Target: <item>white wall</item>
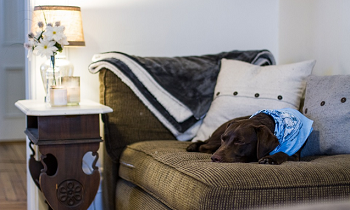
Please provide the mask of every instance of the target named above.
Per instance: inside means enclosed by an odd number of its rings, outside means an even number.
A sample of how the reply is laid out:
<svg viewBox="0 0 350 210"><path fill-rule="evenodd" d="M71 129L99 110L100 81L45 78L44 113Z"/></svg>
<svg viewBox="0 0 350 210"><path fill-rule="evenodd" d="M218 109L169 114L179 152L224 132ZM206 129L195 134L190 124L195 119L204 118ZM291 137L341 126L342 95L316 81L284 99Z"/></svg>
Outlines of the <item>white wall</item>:
<svg viewBox="0 0 350 210"><path fill-rule="evenodd" d="M120 51L135 55L146 56L163 56L196 55L226 51L237 49L241 50L252 49L268 49L278 56L278 6L278 0L223 0L219 1L213 0L107 0L92 1L76 0L56 1L52 0L33 0L34 5L47 4L63 4L80 6L82 11L83 23L86 46L81 48L69 48L69 59L74 63L76 75L81 76L81 87L82 97L98 101L98 75L93 75L88 72L87 68L91 61L93 54L108 51ZM37 83L39 91L43 88Z"/></svg>
<svg viewBox="0 0 350 210"><path fill-rule="evenodd" d="M350 1L346 0L283 0L279 2L280 6L279 17L279 63L286 63L309 59L317 59L313 74L318 75L350 74L350 62L348 62L350 53Z"/></svg>
<svg viewBox="0 0 350 210"><path fill-rule="evenodd" d="M108 51L120 51L135 55L148 56L169 56L214 53L235 49L268 49L275 55L278 65L310 59L318 60L313 73L318 75L341 74L350 74L350 63L347 58L350 53L350 14L347 10L350 6L350 0L267 0L263 1L255 0L166 0L102 0L96 1L74 0L31 0L33 5L54 4L76 5L81 7L82 11L86 47L78 48L71 48L67 51L70 59L75 66L75 74L81 76L82 84L82 97L98 101L98 75L92 75L86 70L93 54ZM43 93L40 75L36 74L37 81L33 83L37 87L33 90L35 98L43 98ZM40 61L35 67L39 68Z"/></svg>

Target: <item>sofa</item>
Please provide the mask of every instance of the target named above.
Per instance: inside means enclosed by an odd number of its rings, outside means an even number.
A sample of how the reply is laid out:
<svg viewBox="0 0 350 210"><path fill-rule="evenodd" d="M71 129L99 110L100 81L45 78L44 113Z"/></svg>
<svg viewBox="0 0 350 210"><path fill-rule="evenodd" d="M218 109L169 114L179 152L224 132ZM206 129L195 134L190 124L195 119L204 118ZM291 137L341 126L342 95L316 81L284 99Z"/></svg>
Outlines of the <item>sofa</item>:
<svg viewBox="0 0 350 210"><path fill-rule="evenodd" d="M95 56L89 68L91 72L99 74L100 88L100 102L112 108L113 112L101 116L104 123L104 145L102 189L104 209L250 209L279 207L301 204L335 202L350 199L350 143L349 138L350 88L348 75L320 76L311 75L316 61L310 61L284 65L275 65L272 54L262 55L264 51L255 51L247 56L246 51L234 56L226 54L207 55L191 57L159 58L151 59L114 52L120 55L113 58L105 53ZM228 119L252 114L262 108L270 109L287 107L298 109L310 119L314 121L313 130L301 153L301 161L288 161L280 165L265 165L254 162L248 163L215 163L210 160L211 154L186 152L186 148L192 141L205 140L217 125ZM181 126L173 128L174 123L155 109L159 105L153 104L149 100L158 101L156 96L146 101L144 95L152 95L149 90L148 94L140 93L137 89L150 89L143 86L131 86L128 74L115 69L133 69L136 65L149 71L162 71L166 68L180 67L174 63L179 62L190 72L194 63L183 64L204 57L211 65L206 71L212 74L206 93L185 95L204 101L205 96L210 98L208 105L198 104L199 107L207 106L202 117L189 117L195 121L189 126L181 130ZM169 72L155 76L159 82L163 78L173 89L182 88L177 82L182 78L188 79L195 76L183 77L176 77L175 81L168 81ZM195 74L206 74L200 71Z"/></svg>

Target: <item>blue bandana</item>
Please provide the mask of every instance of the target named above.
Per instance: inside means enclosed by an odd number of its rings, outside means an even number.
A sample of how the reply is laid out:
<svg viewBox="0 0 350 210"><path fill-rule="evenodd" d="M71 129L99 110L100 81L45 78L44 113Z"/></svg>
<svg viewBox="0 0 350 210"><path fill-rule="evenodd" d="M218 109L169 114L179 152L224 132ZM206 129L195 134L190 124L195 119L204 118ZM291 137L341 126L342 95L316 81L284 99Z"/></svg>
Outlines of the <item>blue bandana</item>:
<svg viewBox="0 0 350 210"><path fill-rule="evenodd" d="M272 155L279 152L284 152L290 156L296 153L303 145L306 141L313 129L312 127L313 121L307 118L297 110L289 108L274 110L261 110L257 112L250 117L251 118L259 113L264 113L270 115L274 119L275 123L275 127L274 134L278 139L280 144L269 154Z"/></svg>

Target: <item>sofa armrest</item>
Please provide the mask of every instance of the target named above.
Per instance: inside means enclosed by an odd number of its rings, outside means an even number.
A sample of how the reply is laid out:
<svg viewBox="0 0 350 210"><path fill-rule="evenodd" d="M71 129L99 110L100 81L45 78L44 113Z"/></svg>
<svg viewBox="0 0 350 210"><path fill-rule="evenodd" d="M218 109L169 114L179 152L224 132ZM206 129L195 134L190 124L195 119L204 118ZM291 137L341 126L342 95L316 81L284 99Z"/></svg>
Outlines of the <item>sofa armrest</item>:
<svg viewBox="0 0 350 210"><path fill-rule="evenodd" d="M127 145L140 141L155 140L175 140L175 138L172 134L149 110L139 99L128 86L123 83L116 75L107 69L101 69L99 74L100 88L100 103L111 107L114 111L103 116L103 119L105 127L105 143L107 152L114 162L118 162L121 153Z"/></svg>
<svg viewBox="0 0 350 210"><path fill-rule="evenodd" d="M102 119L104 123L104 151L103 166L104 170L102 175L103 179L102 183L103 205L104 210L110 210L115 209L115 186L118 178L119 160L121 154L127 145L137 142L152 140L175 140L175 138L169 130L161 124L158 120L139 99L128 86L123 83L114 73L107 69L101 69L99 73L100 89L100 103L108 106L112 108L114 112L102 115Z"/></svg>

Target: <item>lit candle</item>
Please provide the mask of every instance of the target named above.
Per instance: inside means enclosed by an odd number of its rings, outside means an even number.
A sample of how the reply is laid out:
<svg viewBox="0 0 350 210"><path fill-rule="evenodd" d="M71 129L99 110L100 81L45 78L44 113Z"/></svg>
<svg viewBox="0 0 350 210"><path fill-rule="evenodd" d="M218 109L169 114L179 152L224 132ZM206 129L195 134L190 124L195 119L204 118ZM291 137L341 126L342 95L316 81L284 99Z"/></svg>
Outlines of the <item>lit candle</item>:
<svg viewBox="0 0 350 210"><path fill-rule="evenodd" d="M62 77L61 79L61 83L67 90L67 105L79 105L80 99L80 77L66 76L68 77Z"/></svg>
<svg viewBox="0 0 350 210"><path fill-rule="evenodd" d="M50 105L53 106L63 106L67 105L67 89L61 86L51 86L50 89Z"/></svg>

